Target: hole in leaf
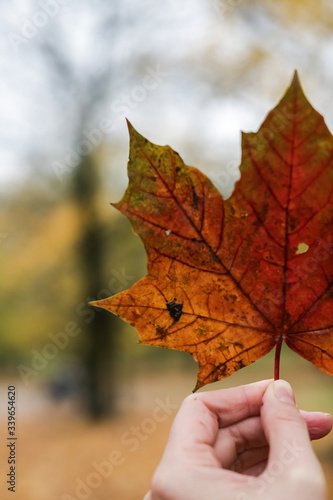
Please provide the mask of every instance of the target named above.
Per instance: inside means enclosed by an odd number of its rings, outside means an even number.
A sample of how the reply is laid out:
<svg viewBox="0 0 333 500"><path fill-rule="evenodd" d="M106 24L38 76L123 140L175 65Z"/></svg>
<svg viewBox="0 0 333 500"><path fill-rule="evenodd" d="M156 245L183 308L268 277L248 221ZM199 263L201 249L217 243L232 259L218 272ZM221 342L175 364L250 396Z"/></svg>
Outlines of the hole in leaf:
<svg viewBox="0 0 333 500"><path fill-rule="evenodd" d="M309 248L309 246L305 243L299 243L296 253L297 254L302 254L306 252Z"/></svg>

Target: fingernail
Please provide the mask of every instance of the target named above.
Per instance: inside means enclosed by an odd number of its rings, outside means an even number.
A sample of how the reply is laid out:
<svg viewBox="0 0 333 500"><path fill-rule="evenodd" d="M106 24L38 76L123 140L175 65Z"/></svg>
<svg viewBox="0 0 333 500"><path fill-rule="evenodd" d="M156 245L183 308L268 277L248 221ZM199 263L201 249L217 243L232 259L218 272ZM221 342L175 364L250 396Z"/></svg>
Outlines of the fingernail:
<svg viewBox="0 0 333 500"><path fill-rule="evenodd" d="M273 385L274 393L276 398L283 402L285 402L293 405L295 404L295 400L294 396L293 391L289 383L283 380L278 380L273 383Z"/></svg>

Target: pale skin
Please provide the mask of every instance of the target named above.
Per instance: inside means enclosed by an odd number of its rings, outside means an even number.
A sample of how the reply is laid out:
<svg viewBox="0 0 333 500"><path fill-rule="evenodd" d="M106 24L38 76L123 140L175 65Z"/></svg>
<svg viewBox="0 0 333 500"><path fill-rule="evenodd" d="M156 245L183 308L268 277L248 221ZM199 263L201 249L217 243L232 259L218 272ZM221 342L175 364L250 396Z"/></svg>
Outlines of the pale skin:
<svg viewBox="0 0 333 500"><path fill-rule="evenodd" d="M297 408L292 390L289 384L282 380L274 381L267 380L234 388L195 394L185 399L174 421L163 457L153 477L151 488L143 500L282 500L327 500L325 480L321 466L312 448L310 440L322 438L329 433L332 427L332 416L326 413L301 411Z"/></svg>

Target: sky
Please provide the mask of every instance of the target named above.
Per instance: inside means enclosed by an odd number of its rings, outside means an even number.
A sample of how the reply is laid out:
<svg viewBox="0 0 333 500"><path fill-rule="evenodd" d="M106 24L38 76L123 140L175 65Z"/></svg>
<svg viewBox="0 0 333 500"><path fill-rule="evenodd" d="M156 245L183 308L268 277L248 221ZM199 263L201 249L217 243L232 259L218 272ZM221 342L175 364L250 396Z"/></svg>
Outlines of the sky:
<svg viewBox="0 0 333 500"><path fill-rule="evenodd" d="M292 29L283 22L279 12L270 10L264 2L246 2L238 0L166 0L162 5L151 0L102 1L46 0L24 2L4 0L1 5L0 86L1 122L0 152L2 159L0 174L0 191L21 187L37 172L57 178L61 164L70 170L82 152L82 142L89 137L103 137L113 153L109 163L117 163L117 175L112 177L112 184L121 190L126 184L126 164L128 153L128 138L124 115L128 118L139 131L153 142L170 145L181 154L187 164L193 164L212 176L218 184L219 169L230 171L232 180L237 179L237 166L241 159L240 132L257 130L268 111L278 102L291 80L293 71L297 68L309 99L318 110L325 114L326 121L333 129L333 110L331 106L333 37L322 21L331 8L328 2L318 2L322 12L310 27L301 20L293 22ZM108 73L110 68L106 90L80 129L80 115L100 74ZM50 61L47 50L61 53L66 64L58 74ZM232 188L231 184L223 187L228 194ZM74 163L67 163L68 154Z"/></svg>

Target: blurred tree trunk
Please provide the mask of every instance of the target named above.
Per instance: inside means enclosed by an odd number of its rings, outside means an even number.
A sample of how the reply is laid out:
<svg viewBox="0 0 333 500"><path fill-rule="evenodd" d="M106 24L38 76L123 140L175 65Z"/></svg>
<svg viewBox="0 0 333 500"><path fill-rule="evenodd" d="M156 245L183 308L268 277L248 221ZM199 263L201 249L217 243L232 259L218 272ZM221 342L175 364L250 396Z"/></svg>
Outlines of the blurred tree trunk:
<svg viewBox="0 0 333 500"><path fill-rule="evenodd" d="M80 215L80 232L78 244L78 254L79 264L82 269L82 280L85 288L82 292L83 297L97 298L99 292L106 286L105 259L105 232L97 206L97 201L101 193L97 159L92 152L90 156L84 157L76 168L73 180L73 188ZM114 363L116 350L115 346L116 338L115 332L111 332L114 321L114 317L105 311L94 309L95 316L92 321L82 321L82 338L86 340L84 361L86 370L87 396L86 404L89 415L94 419L99 419L105 416L115 413L115 402L116 372Z"/></svg>

